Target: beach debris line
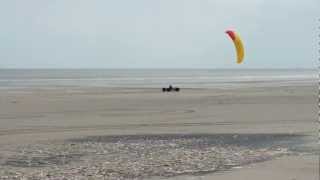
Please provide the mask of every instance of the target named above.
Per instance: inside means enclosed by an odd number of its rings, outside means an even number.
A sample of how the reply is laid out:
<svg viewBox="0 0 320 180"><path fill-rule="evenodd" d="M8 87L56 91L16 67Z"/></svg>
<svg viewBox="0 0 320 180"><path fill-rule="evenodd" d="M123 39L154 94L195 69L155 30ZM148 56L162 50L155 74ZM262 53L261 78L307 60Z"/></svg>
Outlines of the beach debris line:
<svg viewBox="0 0 320 180"><path fill-rule="evenodd" d="M188 174L191 175L196 175L230 169L252 163L268 160L283 155L290 154L290 149L284 145L283 141L289 141L287 136L247 135L225 135L148 135L96 136L66 141L43 144L37 144L19 148L11 156L6 158L0 166L0 180L9 179L45 179L50 180L63 179L147 179L154 176L169 177Z"/></svg>
<svg viewBox="0 0 320 180"><path fill-rule="evenodd" d="M162 92L179 92L180 90L180 88L178 87L174 87L171 85L170 84L168 88L162 88Z"/></svg>

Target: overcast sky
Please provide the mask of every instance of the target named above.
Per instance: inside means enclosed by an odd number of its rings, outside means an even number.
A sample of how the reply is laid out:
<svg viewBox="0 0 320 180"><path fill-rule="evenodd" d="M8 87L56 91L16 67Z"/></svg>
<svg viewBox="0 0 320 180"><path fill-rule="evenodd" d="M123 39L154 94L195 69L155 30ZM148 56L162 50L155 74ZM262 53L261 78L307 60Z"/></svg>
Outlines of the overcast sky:
<svg viewBox="0 0 320 180"><path fill-rule="evenodd" d="M1 0L0 5L0 68L301 68L312 68L317 66L317 53L320 30L316 28L320 27L320 0ZM231 41L224 32L228 29L234 29L241 35L245 45L246 53L245 62L241 65L237 65L234 47Z"/></svg>

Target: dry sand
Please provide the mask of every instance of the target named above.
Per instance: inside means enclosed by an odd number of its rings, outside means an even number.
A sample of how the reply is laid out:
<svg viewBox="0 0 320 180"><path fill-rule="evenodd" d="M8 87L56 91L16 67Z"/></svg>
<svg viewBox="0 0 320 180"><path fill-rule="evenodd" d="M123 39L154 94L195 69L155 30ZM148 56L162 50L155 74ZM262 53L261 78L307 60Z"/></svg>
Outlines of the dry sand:
<svg viewBox="0 0 320 180"><path fill-rule="evenodd" d="M150 153L143 150L159 150L172 153L172 157L162 153L151 157L173 158L183 151L182 159L176 161L184 161L188 154L189 162L181 162L181 166L164 164L162 167L176 168L177 174L165 175L169 170L163 168L163 172L147 171L156 179L166 178L181 179L260 179L264 178L273 179L317 179L316 137L317 127L316 121L317 117L316 95L317 89L313 86L296 86L225 89L183 89L178 93L163 93L158 89L76 88L78 87L48 89L0 89L0 168L19 171L19 166L10 166L13 162L24 163L24 161L12 161L12 157L17 157L23 147L27 156L31 156L35 153L36 149L50 153L55 150L61 152L54 152L56 156L68 152L63 145L67 142L78 148L71 147L73 153L77 149L88 152L96 151L97 146L108 152L101 155L106 156L111 148L117 149L128 155L126 158L133 158L132 151L139 153L144 152L143 158L148 157ZM241 156L246 158L243 163L237 164L240 160L240 156L232 156L230 161L237 167L248 164L240 169L230 169L226 173L222 167L221 172L209 173L220 169L219 163L213 164L207 164L221 156L222 151L231 156L239 152ZM293 142L299 145L298 150L291 152L293 143L282 143L280 136L307 135ZM88 136L92 136L102 139L110 139L110 135L126 138L113 142L88 141ZM86 139L86 144L75 144L69 139ZM68 167L76 166L77 162L71 160L82 157L72 156ZM230 142L219 146L218 142L211 142L210 138ZM152 177L135 175L126 178L148 179ZM38 167L24 168L21 172L32 171ZM227 137L241 137L236 141L229 141ZM208 169L205 173L194 173L198 170ZM212 159L200 160L195 158L206 158L211 154ZM195 162L199 162L202 167L194 167ZM271 142L270 148L262 146ZM60 161L55 159L55 166L59 165ZM110 158L100 160L111 162ZM180 138L181 133L188 138ZM163 143L163 148L157 147ZM240 144L247 141L251 143ZM257 147L251 146L259 143ZM88 162L94 161L92 157ZM144 137L135 136L140 134Z"/></svg>

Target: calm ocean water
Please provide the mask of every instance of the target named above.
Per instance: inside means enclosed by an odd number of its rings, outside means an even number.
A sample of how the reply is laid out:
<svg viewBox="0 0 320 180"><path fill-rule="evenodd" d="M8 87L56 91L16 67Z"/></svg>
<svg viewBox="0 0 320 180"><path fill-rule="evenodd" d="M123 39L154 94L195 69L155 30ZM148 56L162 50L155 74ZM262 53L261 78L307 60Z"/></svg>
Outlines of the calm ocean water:
<svg viewBox="0 0 320 180"><path fill-rule="evenodd" d="M154 87L159 88L170 84L184 88L199 88L222 87L256 86L260 86L298 84L308 84L312 85L317 83L317 71L309 69L277 69L279 70L265 69L217 69L198 70L190 69L117 69L57 69L0 69L0 88L14 88L37 87L47 87L49 88L74 86L83 87Z"/></svg>

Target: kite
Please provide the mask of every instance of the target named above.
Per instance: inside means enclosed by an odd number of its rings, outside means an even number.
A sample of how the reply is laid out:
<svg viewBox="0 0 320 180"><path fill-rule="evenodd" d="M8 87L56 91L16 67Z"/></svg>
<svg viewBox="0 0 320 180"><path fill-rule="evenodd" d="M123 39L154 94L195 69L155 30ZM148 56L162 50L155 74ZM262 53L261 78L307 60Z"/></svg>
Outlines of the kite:
<svg viewBox="0 0 320 180"><path fill-rule="evenodd" d="M231 30L227 30L226 32L233 41L236 51L237 55L237 63L240 64L243 62L244 56L244 47L242 41L240 37L236 32Z"/></svg>

